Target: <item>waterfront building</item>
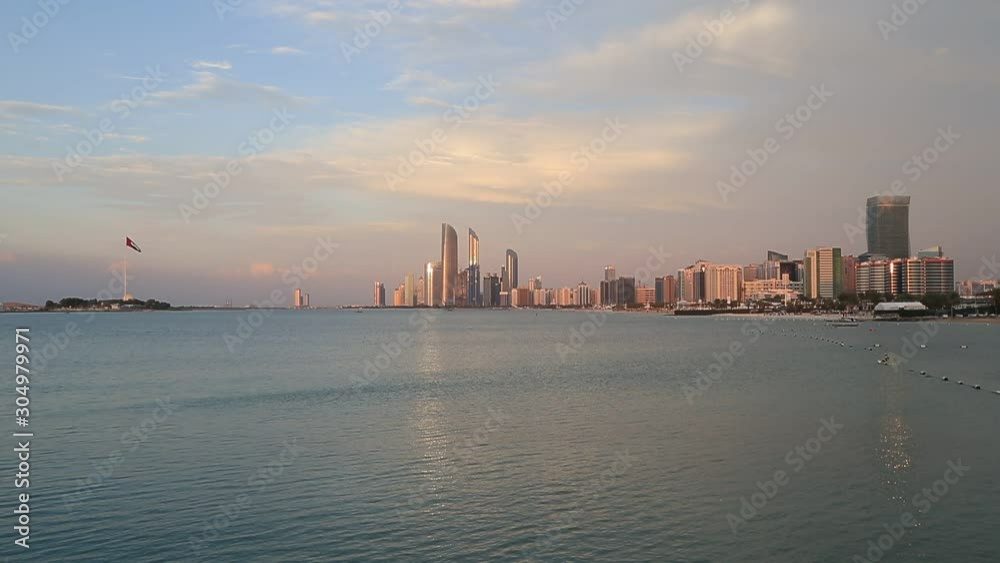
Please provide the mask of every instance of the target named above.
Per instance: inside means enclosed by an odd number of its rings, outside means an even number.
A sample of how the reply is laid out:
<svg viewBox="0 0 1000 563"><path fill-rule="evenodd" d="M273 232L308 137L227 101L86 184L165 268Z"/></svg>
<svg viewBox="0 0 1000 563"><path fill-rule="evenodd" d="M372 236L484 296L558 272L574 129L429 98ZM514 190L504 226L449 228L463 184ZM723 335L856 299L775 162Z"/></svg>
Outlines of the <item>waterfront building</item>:
<svg viewBox="0 0 1000 563"><path fill-rule="evenodd" d="M374 307L385 307L385 289L384 285L380 282L375 282L374 287Z"/></svg>
<svg viewBox="0 0 1000 563"><path fill-rule="evenodd" d="M495 307L500 307L501 279L499 275L495 274L487 274L483 279L483 306L492 308Z"/></svg>
<svg viewBox="0 0 1000 563"><path fill-rule="evenodd" d="M707 264L704 268L704 301L709 304L718 300L730 303L737 303L742 301L743 277L744 270L742 266L736 265L729 265Z"/></svg>
<svg viewBox="0 0 1000 563"><path fill-rule="evenodd" d="M635 277L619 277L611 282L614 286L614 305L620 307L627 307L636 305L636 290Z"/></svg>
<svg viewBox="0 0 1000 563"><path fill-rule="evenodd" d="M528 285L529 290L534 291L542 288L542 281L540 276L533 278L529 279L529 287Z"/></svg>
<svg viewBox="0 0 1000 563"><path fill-rule="evenodd" d="M651 306L657 303L656 296L656 289L653 287L638 287L636 290L636 295L635 302L639 305L649 305Z"/></svg>
<svg viewBox="0 0 1000 563"><path fill-rule="evenodd" d="M454 304L461 307L465 307L470 305L468 297L470 270L467 268L461 271L457 277L455 293L455 300Z"/></svg>
<svg viewBox="0 0 1000 563"><path fill-rule="evenodd" d="M889 259L905 259L910 257L909 218L910 196L875 196L867 199L867 225L866 229L868 248L868 253L884 255Z"/></svg>
<svg viewBox="0 0 1000 563"><path fill-rule="evenodd" d="M483 296L482 279L480 269L479 247L480 243L479 237L473 229L469 227L468 240L468 256L469 260L468 273L468 282L467 297L468 305L472 307L483 307Z"/></svg>
<svg viewBox="0 0 1000 563"><path fill-rule="evenodd" d="M804 279L805 297L809 299L837 299L843 291L843 278L844 272L841 249L832 247L821 247L808 250L804 261Z"/></svg>
<svg viewBox="0 0 1000 563"><path fill-rule="evenodd" d="M404 306L409 307L414 307L416 304L416 292L414 274L411 273L406 275L404 279Z"/></svg>
<svg viewBox="0 0 1000 563"><path fill-rule="evenodd" d="M802 294L804 283L792 281L786 278L779 279L762 279L749 281L745 281L743 290L744 298L747 302L755 302L759 301L770 300L776 297L780 298L787 304L800 298Z"/></svg>
<svg viewBox="0 0 1000 563"><path fill-rule="evenodd" d="M425 298L427 307L438 307L443 305L442 297L443 295L443 289L442 278L443 266L441 262L430 262L426 264L425 275Z"/></svg>
<svg viewBox="0 0 1000 563"><path fill-rule="evenodd" d="M518 255L513 249L507 249L505 257L504 280L503 290L510 292L514 289L518 287Z"/></svg>
<svg viewBox="0 0 1000 563"><path fill-rule="evenodd" d="M455 302L455 291L458 274L458 246L457 233L451 225L442 222L441 257L442 271L441 276L442 298L442 303L446 306L454 306Z"/></svg>
<svg viewBox="0 0 1000 563"><path fill-rule="evenodd" d="M858 259L854 256L846 256L842 258L843 270L843 293L855 295L857 291L856 279L857 281L857 269Z"/></svg>
<svg viewBox="0 0 1000 563"><path fill-rule="evenodd" d="M531 305L538 307L545 307L551 304L549 300L550 296L548 290L544 289L535 289L533 290L529 290L531 293Z"/></svg>
<svg viewBox="0 0 1000 563"><path fill-rule="evenodd" d="M858 264L856 283L858 294L872 291L891 297L902 295L923 296L933 294L949 294L955 291L955 268L953 259L943 257L917 258L871 261Z"/></svg>
<svg viewBox="0 0 1000 563"><path fill-rule="evenodd" d="M511 297L510 299L512 307L527 307L531 306L531 293L529 289L525 287L521 287L519 288L515 288L511 293Z"/></svg>

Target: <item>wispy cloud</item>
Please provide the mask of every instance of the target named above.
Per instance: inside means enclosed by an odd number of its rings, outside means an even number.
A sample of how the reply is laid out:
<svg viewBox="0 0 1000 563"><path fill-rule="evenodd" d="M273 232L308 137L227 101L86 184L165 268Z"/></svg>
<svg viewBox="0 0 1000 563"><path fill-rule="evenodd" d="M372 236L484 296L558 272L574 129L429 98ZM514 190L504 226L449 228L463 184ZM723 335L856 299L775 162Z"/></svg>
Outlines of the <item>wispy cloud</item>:
<svg viewBox="0 0 1000 563"><path fill-rule="evenodd" d="M150 93L149 99L158 103L180 102L204 100L224 101L230 103L263 103L272 107L284 106L297 107L307 104L309 98L294 96L277 86L247 83L223 77L208 71L194 71L195 81L178 89Z"/></svg>
<svg viewBox="0 0 1000 563"><path fill-rule="evenodd" d="M12 100L0 100L0 116L17 118L18 117L30 118L50 116L69 115L76 113L76 109L70 106L58 105Z"/></svg>
<svg viewBox="0 0 1000 563"><path fill-rule="evenodd" d="M230 70L232 69L231 63L227 61L197 61L192 64L192 68L199 69Z"/></svg>
<svg viewBox="0 0 1000 563"><path fill-rule="evenodd" d="M276 46L271 49L271 54L280 55L306 55L305 51L293 47L287 46Z"/></svg>

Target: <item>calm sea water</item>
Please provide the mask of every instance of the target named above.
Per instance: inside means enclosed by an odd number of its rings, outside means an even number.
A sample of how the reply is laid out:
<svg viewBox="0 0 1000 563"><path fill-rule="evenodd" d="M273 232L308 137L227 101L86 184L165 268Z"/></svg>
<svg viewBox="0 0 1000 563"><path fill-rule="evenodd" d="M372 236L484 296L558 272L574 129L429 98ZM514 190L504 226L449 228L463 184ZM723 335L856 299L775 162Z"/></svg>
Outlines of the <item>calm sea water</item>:
<svg viewBox="0 0 1000 563"><path fill-rule="evenodd" d="M996 435L1000 426L1000 326L885 324L833 329L807 319L763 323L764 335L747 319L684 319L652 314L589 315L578 312L401 312L278 312L238 329L247 312L0 315L1 360L13 374L13 327L30 326L35 359L31 387L31 550L16 549L9 511L2 554L16 561L385 561L846 562L877 555L884 561L1000 561L1000 452ZM7 448L4 506L14 507L14 453ZM895 369L876 363L889 351L907 359ZM12 376L1 396L14 409ZM66 339L59 336L72 321L81 333Z"/></svg>

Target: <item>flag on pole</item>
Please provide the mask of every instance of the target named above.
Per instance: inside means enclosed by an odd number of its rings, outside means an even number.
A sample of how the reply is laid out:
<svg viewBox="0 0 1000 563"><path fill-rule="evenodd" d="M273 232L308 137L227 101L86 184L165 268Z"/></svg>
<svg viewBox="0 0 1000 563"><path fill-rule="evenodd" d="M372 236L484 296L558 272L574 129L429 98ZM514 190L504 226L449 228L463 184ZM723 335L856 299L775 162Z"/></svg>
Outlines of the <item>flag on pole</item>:
<svg viewBox="0 0 1000 563"><path fill-rule="evenodd" d="M128 237L126 237L126 246L131 248L140 253L142 252L138 245L131 239Z"/></svg>

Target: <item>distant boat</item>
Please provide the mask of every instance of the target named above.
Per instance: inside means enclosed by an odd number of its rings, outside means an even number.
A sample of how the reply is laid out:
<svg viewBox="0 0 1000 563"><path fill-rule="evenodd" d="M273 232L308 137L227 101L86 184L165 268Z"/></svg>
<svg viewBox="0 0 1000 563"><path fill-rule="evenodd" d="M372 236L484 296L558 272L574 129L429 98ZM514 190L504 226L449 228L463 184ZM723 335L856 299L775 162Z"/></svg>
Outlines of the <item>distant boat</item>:
<svg viewBox="0 0 1000 563"><path fill-rule="evenodd" d="M857 327L861 325L856 318L850 317L844 314L840 319L827 322L828 326L837 327Z"/></svg>

